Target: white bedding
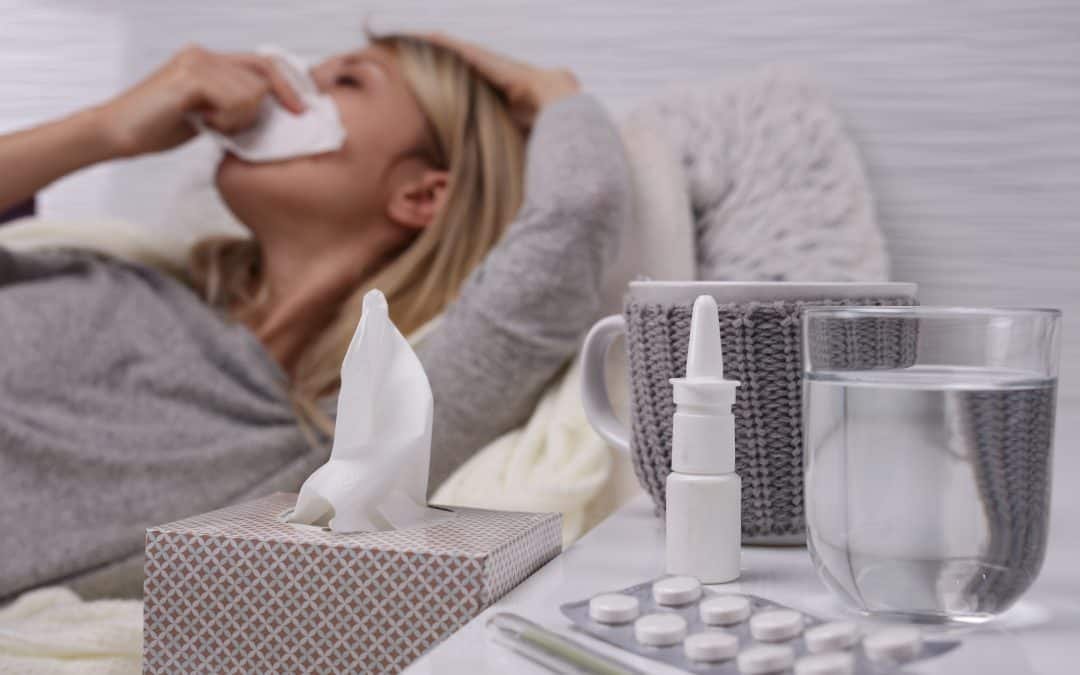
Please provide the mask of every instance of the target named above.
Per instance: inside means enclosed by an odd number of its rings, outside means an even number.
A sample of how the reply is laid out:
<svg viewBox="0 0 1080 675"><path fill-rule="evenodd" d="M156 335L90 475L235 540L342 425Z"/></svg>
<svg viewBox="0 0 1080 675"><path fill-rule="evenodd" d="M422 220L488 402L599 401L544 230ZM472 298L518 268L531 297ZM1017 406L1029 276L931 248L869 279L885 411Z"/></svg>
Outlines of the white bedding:
<svg viewBox="0 0 1080 675"><path fill-rule="evenodd" d="M85 603L73 592L63 587L49 587L24 593L13 603L0 609L0 672L22 675L61 675L72 674L123 675L141 672L142 634L142 602L135 600L100 600Z"/></svg>

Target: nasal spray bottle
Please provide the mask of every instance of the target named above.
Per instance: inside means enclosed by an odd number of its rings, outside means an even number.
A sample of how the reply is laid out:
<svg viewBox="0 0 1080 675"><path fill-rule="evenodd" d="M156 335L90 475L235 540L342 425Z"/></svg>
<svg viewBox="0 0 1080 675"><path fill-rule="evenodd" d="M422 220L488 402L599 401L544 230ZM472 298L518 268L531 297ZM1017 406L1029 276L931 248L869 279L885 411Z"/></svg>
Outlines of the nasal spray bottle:
<svg viewBox="0 0 1080 675"><path fill-rule="evenodd" d="M702 583L724 583L738 579L740 571L741 524L741 480L735 472L734 418L732 412L738 381L724 379L717 303L710 295L700 295L693 306L686 373L686 377L671 379L676 409L673 419L672 470L666 481L666 565L668 574L696 576Z"/></svg>

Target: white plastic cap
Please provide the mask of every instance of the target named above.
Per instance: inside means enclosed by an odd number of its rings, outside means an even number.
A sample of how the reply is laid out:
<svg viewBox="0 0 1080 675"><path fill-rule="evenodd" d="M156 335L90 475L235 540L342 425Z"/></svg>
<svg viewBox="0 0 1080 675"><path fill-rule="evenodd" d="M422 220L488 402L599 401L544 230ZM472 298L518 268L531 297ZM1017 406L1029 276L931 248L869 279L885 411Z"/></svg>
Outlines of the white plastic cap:
<svg viewBox="0 0 1080 675"><path fill-rule="evenodd" d="M715 299L708 295L700 295L695 300L692 312L686 374L687 378L698 379L724 379L718 309Z"/></svg>
<svg viewBox="0 0 1080 675"><path fill-rule="evenodd" d="M672 378L674 401L677 407L673 423L672 454L672 470L681 473L704 474L720 474L733 473L735 469L734 420L731 409L735 402L736 390L740 382L723 378L722 342L720 332L718 306L711 295L699 295L693 305L687 360L686 378Z"/></svg>

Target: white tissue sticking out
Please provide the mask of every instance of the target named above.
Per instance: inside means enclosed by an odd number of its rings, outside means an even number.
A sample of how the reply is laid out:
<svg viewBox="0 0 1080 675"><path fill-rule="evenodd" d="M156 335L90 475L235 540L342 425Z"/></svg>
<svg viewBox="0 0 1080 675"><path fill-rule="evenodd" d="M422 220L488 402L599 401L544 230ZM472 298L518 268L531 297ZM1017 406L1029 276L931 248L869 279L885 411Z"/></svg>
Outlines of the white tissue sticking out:
<svg viewBox="0 0 1080 675"><path fill-rule="evenodd" d="M295 508L284 519L291 523L321 524L330 515L328 526L335 533L395 529L449 516L446 511L427 508L426 493L429 470L433 401L430 385L418 357L390 319L385 295L374 289L364 296L362 317L343 361L334 440L329 461L307 478L302 487Z"/></svg>
<svg viewBox="0 0 1080 675"><path fill-rule="evenodd" d="M275 97L267 96L263 101L259 120L254 127L232 135L226 135L208 127L199 115L191 115L188 119L199 131L207 134L221 147L250 162L268 162L334 151L343 147L346 136L336 105L331 97L320 93L309 73L308 66L298 57L277 47L260 47L257 52L271 57L279 71L297 93L305 106L303 113L295 114L285 109Z"/></svg>

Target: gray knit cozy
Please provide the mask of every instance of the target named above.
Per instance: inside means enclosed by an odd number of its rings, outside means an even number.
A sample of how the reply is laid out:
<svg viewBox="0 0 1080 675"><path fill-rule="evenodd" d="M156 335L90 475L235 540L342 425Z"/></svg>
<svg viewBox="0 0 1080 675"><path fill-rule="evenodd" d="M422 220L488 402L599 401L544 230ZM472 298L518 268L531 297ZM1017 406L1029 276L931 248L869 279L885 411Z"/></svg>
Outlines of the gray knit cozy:
<svg viewBox="0 0 1080 675"><path fill-rule="evenodd" d="M805 536L803 501L802 391L801 313L805 307L845 305L880 306L917 304L912 297L827 301L789 301L719 304L725 377L740 380L735 402L736 470L742 481L742 533L747 541L786 541ZM632 393L632 459L639 482L651 494L659 515L664 510L665 482L671 466L672 419L675 409L670 379L685 375L692 305L647 303L628 298L625 306ZM896 321L860 323L859 332L827 341L830 360L855 365L896 367L913 362L917 337L915 322Z"/></svg>

